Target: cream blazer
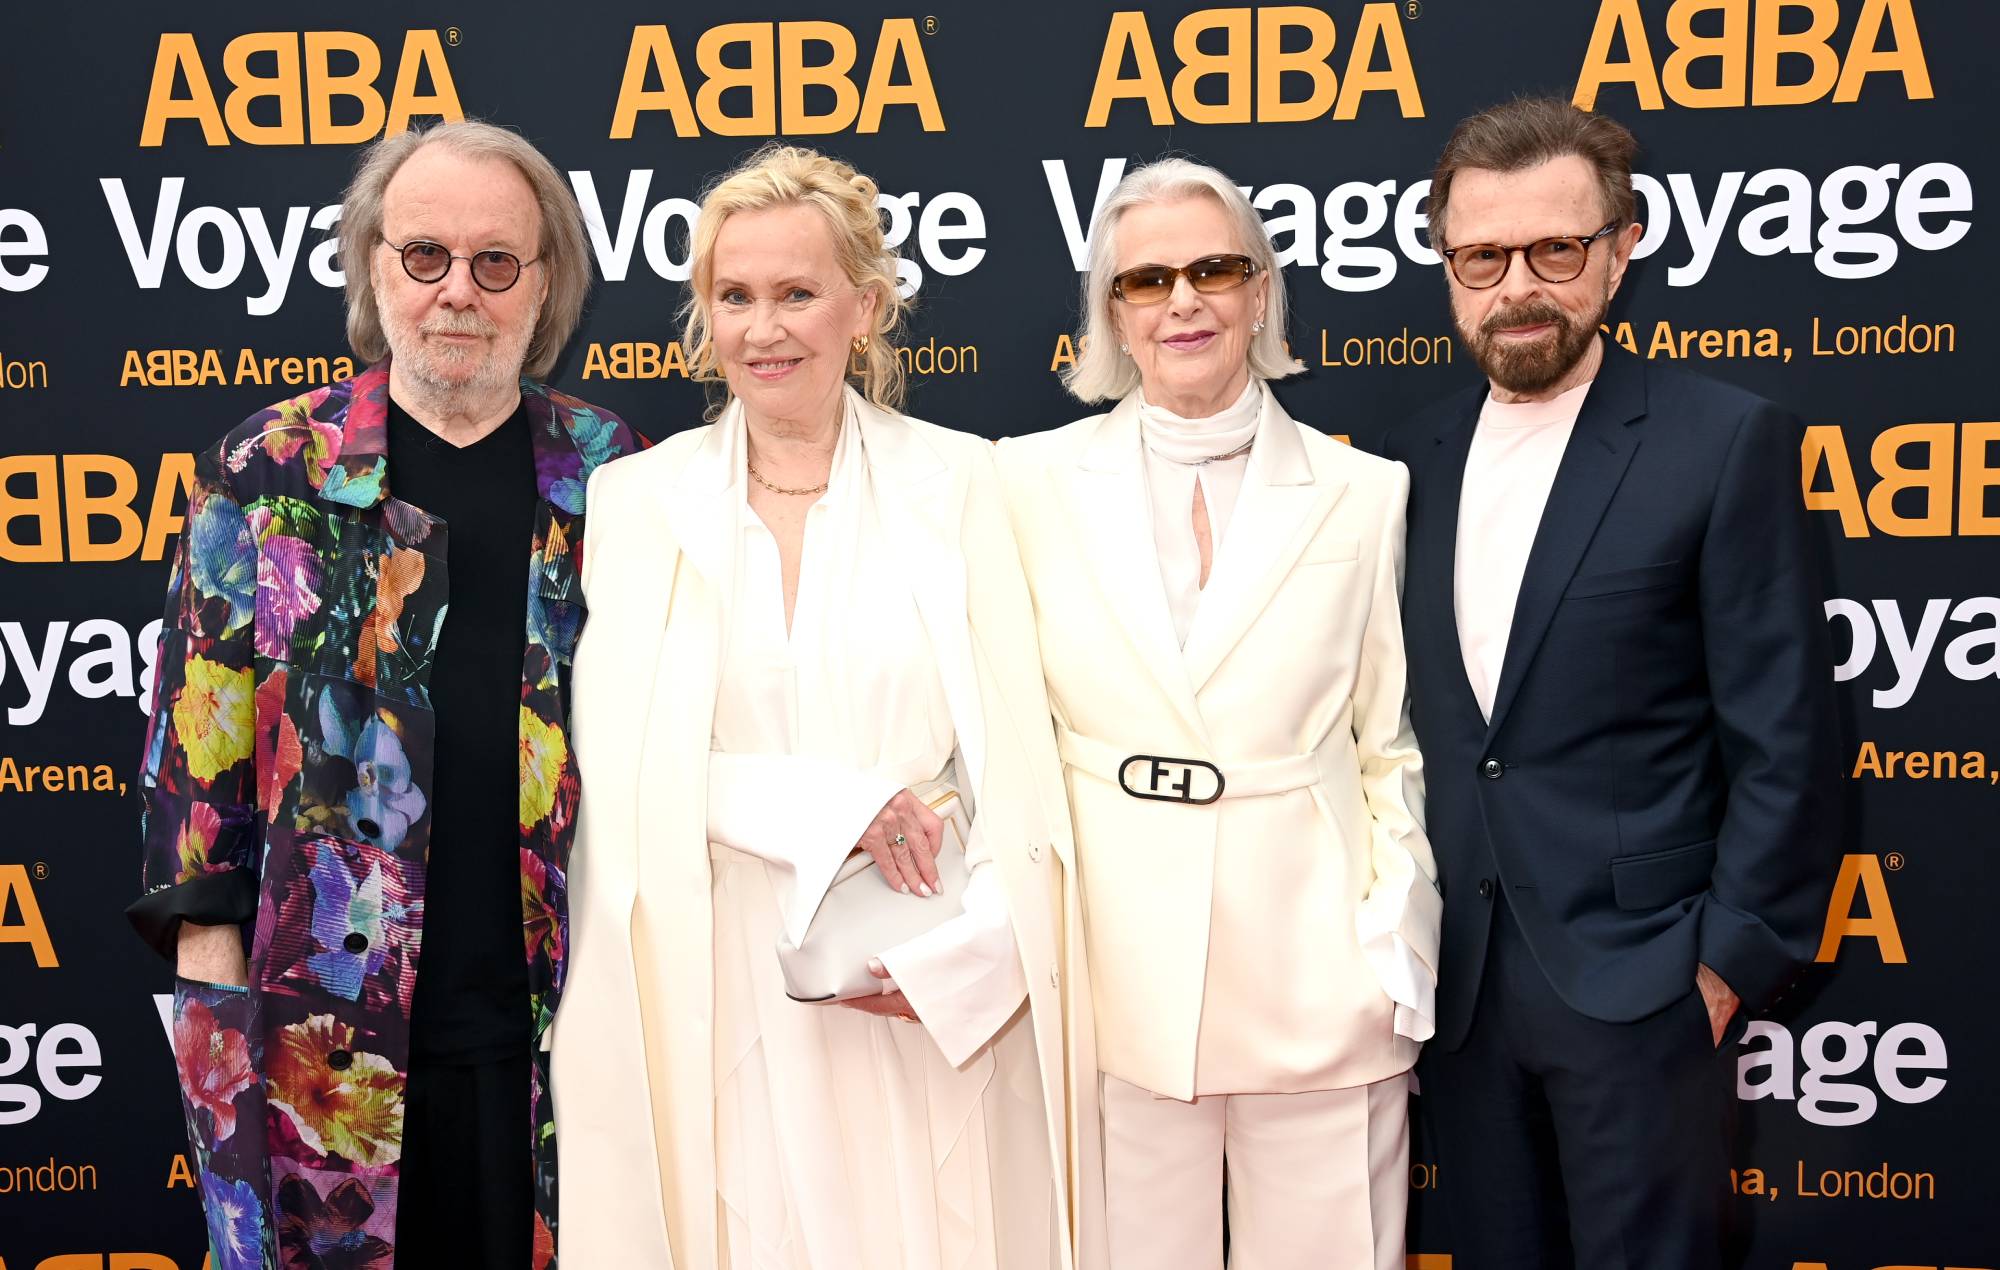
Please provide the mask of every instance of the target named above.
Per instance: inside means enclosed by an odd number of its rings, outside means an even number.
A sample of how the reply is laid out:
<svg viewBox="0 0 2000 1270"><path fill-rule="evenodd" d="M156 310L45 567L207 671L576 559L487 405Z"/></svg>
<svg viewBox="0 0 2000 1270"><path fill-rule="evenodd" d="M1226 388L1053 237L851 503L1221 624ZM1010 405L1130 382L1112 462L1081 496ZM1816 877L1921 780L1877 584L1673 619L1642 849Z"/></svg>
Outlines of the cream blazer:
<svg viewBox="0 0 2000 1270"><path fill-rule="evenodd" d="M1161 582L1140 439L1136 392L1108 413L1000 444L1001 478L1030 585L1074 822L1092 966L1099 1066L1106 1073L1166 1096L1323 1090L1374 1082L1408 1069L1430 1027L1442 905L1423 824L1421 762L1409 723L1399 602L1407 471L1293 422L1267 390L1249 465L1184 649L1177 644Z"/></svg>
<svg viewBox="0 0 2000 1270"><path fill-rule="evenodd" d="M707 807L708 765L721 650L722 587L730 586L739 531L719 430L703 426L594 472L581 576L590 615L577 649L572 734L584 791L569 879L573 956L553 1035L552 1077L564 1169L560 1220L563 1254L588 1253L579 1263L705 1268L717 1264L712 1048L713 966ZM1070 830L1028 597L986 441L874 408L851 394L887 535L901 547L939 667L985 838L1001 876L1027 983L1058 1201L1070 1227L1063 1265L1102 1266L1101 1199L1101 1173L1091 1006ZM648 1246L602 1249L592 1241L595 1214L656 1212L657 1241ZM650 918L634 904L643 870L648 888L685 898L673 914Z"/></svg>

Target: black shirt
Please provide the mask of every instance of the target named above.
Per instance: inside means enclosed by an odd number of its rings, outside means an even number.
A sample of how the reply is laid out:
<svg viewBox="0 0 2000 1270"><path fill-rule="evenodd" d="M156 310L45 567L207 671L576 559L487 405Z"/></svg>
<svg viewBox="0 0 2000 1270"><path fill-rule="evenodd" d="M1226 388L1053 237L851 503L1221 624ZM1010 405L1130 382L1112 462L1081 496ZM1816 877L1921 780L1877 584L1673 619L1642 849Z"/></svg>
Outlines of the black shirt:
<svg viewBox="0 0 2000 1270"><path fill-rule="evenodd" d="M461 449L433 434L391 401L388 411L389 481L394 496L445 521L448 607L429 681L436 726L430 840L421 947L411 1021L411 1057L459 1063L484 1062L527 1050L532 1037L523 918L519 823L519 688L525 656L529 562L538 502L530 426L524 407L486 437Z"/></svg>

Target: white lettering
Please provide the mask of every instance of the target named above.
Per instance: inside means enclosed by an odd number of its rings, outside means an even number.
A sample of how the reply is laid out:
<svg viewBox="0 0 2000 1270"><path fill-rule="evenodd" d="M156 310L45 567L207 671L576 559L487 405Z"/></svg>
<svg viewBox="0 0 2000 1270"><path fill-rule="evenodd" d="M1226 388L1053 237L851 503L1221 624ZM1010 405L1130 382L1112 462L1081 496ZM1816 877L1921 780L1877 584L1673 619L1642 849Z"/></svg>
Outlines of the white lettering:
<svg viewBox="0 0 2000 1270"><path fill-rule="evenodd" d="M1899 1104L1919 1104L1935 1098L1947 1084L1946 1076L1924 1076L1914 1081L1905 1080L1905 1071L1946 1071L1949 1059L1944 1039L1936 1029L1916 1022L1893 1024L1877 1038L1877 1022L1824 1021L1808 1029L1795 1045L1790 1029L1768 1019L1748 1024L1738 1060L1737 1093L1741 1101L1769 1099L1797 1102L1800 1117L1812 1123L1832 1127L1854 1126L1870 1120L1880 1108L1878 1093ZM1872 1072L1873 1084L1847 1079L1866 1068ZM1794 1079L1802 1062L1804 1077Z"/></svg>
<svg viewBox="0 0 2000 1270"><path fill-rule="evenodd" d="M19 292L31 291L42 282L49 272L49 265L34 262L18 270L6 264L9 257L39 258L48 255L46 234L38 218L23 210L0 208L0 290ZM8 238L9 231L18 231L19 237Z"/></svg>
<svg viewBox="0 0 2000 1270"><path fill-rule="evenodd" d="M134 698L142 711L149 707L162 622L155 618L133 635L123 624L109 619L89 619L73 624L60 620L33 634L26 623L0 620L0 685L4 685L11 669L26 691L26 700L6 708L6 722L20 727L35 724L43 717L67 648L79 648L69 666L67 685L81 698L96 699L111 696Z"/></svg>
<svg viewBox="0 0 2000 1270"><path fill-rule="evenodd" d="M243 279L246 264L253 255L263 276L261 291L245 298L246 311L254 316L270 316L281 309L301 253L307 226L326 232L339 221L339 205L320 207L293 206L275 210L274 216L282 225L282 233L273 233L273 218L264 208L200 206L181 211L185 177L162 178L150 230L142 233L123 178L101 178L100 184L136 282L141 289L161 288L171 259L187 279L205 290L225 290ZM308 261L308 273L320 285L337 288L346 285L343 271L338 267L336 242L329 240L315 248ZM220 254L204 253L204 230L212 230Z"/></svg>

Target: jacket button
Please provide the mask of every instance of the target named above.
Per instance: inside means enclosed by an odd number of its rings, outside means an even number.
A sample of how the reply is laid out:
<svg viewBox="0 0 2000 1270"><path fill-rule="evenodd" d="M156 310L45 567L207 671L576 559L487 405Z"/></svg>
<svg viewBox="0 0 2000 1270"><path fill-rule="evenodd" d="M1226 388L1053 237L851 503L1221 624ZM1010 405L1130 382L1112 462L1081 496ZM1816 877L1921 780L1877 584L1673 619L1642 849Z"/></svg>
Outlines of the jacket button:
<svg viewBox="0 0 2000 1270"><path fill-rule="evenodd" d="M357 931L349 933L343 940L343 945L347 952L357 954L364 952L369 947L369 941L365 935Z"/></svg>
<svg viewBox="0 0 2000 1270"><path fill-rule="evenodd" d="M327 1064L330 1069L338 1071L345 1071L351 1066L352 1056L350 1052L344 1049L335 1049L327 1055Z"/></svg>
<svg viewBox="0 0 2000 1270"><path fill-rule="evenodd" d="M1495 780L1500 779L1504 773L1504 766L1501 761L1496 758L1487 758L1480 766L1480 773L1488 779Z"/></svg>
<svg viewBox="0 0 2000 1270"><path fill-rule="evenodd" d="M1059 988L1059 970L1052 965L1049 971L1049 981L1052 988Z"/></svg>
<svg viewBox="0 0 2000 1270"><path fill-rule="evenodd" d="M1038 863L1041 857L1041 848L1039 844L1031 842L1028 848L1028 854L1031 862Z"/></svg>
<svg viewBox="0 0 2000 1270"><path fill-rule="evenodd" d="M1478 884L1477 891L1481 898L1486 899L1490 899L1493 892L1493 885L1490 878L1482 878Z"/></svg>

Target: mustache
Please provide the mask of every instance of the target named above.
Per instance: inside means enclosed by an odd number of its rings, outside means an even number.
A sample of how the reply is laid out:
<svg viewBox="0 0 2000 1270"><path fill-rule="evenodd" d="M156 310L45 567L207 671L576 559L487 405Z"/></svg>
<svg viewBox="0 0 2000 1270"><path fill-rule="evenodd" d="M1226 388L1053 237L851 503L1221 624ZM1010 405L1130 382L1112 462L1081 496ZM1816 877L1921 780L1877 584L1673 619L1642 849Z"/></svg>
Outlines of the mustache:
<svg viewBox="0 0 2000 1270"><path fill-rule="evenodd" d="M479 337L491 338L498 334L498 326L483 316L469 311L436 315L419 324L419 333L426 335L469 335Z"/></svg>
<svg viewBox="0 0 2000 1270"><path fill-rule="evenodd" d="M1561 328L1567 325L1567 315L1550 300L1533 301L1511 308L1496 311L1481 323L1480 331L1483 335L1491 336L1504 329L1551 323Z"/></svg>

